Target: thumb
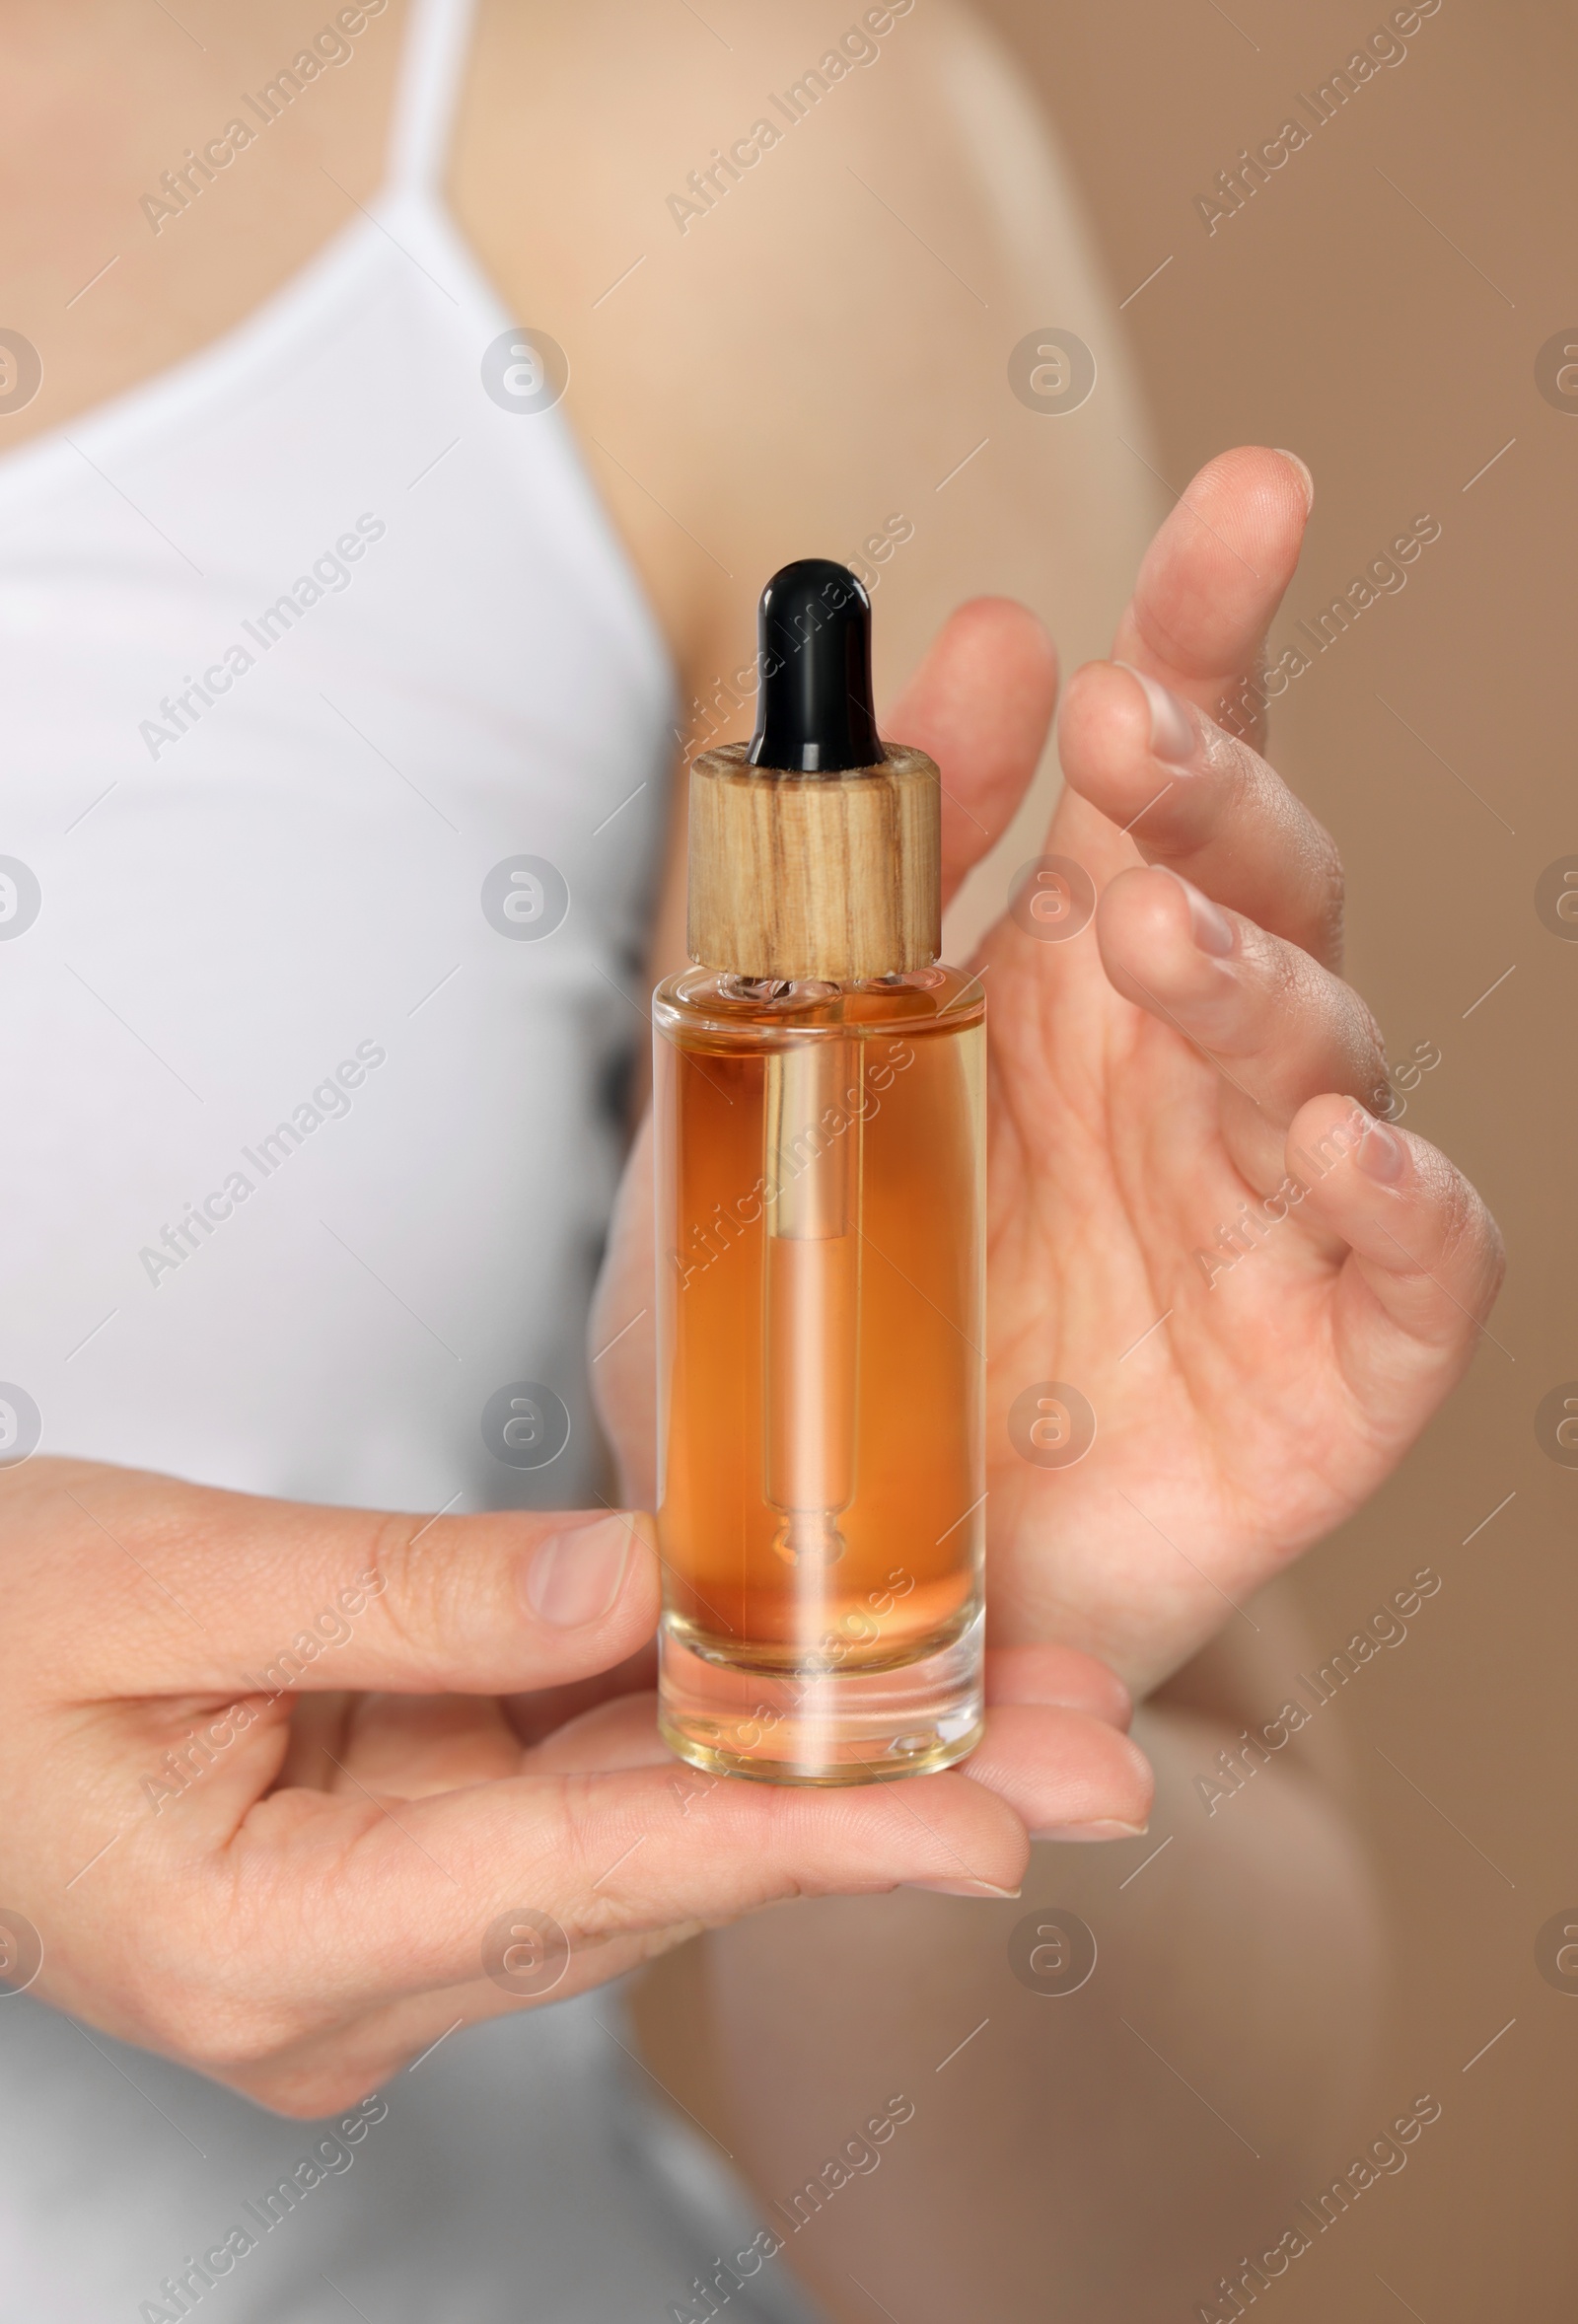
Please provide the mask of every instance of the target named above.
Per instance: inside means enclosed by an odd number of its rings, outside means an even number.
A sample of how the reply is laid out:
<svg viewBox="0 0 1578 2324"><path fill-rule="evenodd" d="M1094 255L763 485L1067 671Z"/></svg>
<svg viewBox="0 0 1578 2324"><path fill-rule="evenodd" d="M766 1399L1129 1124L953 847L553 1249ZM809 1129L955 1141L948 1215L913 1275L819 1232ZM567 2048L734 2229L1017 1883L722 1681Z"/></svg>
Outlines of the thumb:
<svg viewBox="0 0 1578 2324"><path fill-rule="evenodd" d="M8 1518L31 1550L20 1580L33 1605L33 1637L73 1627L57 1652L75 1690L106 1698L190 1691L371 1690L497 1693L532 1690L588 1676L627 1657L651 1634L658 1613L658 1563L648 1517L607 1510L432 1518L270 1500L85 1463L47 1462L5 1480ZM81 1606L94 1607L94 1621L80 1625Z"/></svg>
<svg viewBox="0 0 1578 2324"><path fill-rule="evenodd" d="M924 750L939 765L942 784L942 898L945 907L966 876L1007 828L1035 772L1047 738L1057 693L1058 668L1055 647L1040 621L1026 608L1008 599L980 598L963 605L948 618L882 726L893 739Z"/></svg>

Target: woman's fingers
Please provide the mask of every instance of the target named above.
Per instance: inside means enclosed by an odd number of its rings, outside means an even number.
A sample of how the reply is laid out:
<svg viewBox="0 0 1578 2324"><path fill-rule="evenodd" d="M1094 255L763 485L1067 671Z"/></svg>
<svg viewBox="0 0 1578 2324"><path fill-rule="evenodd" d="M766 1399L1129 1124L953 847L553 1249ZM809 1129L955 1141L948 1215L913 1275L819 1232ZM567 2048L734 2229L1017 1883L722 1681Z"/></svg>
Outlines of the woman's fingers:
<svg viewBox="0 0 1578 2324"><path fill-rule="evenodd" d="M672 1762L603 1773L527 1774L415 1800L355 1785L336 1792L278 1790L256 1801L232 1833L216 1835L205 1784L167 1815L124 1826L90 1890L65 1891L66 1870L81 1872L80 1833L23 1902L44 1940L46 1998L230 2078L248 2063L258 2069L376 2010L498 1974L489 1949L509 1916L533 1920L564 1975L501 1989L528 2000L594 1986L677 1928L719 1924L798 1894L869 1894L911 1882L988 1895L1017 1889L1029 1852L1025 1826L1013 1807L984 1784L954 1773L837 1794L704 1777Z"/></svg>
<svg viewBox="0 0 1578 2324"><path fill-rule="evenodd" d="M1117 656L1214 713L1241 696L1244 679L1257 674L1265 632L1294 569L1311 499L1308 472L1292 455L1245 447L1214 460L1195 477L1148 550L1117 641ZM943 786L943 894L945 903L1006 827L1035 772L1046 740L1057 690L1057 655L1042 625L1028 609L1005 599L979 599L963 606L947 620L920 667L884 721L884 732L927 751L939 763ZM1238 717L1243 731L1258 731L1253 705Z"/></svg>
<svg viewBox="0 0 1578 2324"><path fill-rule="evenodd" d="M947 620L909 684L883 721L884 735L926 751L938 763L942 784L943 901L946 905L965 877L1006 828L1036 770L1047 737L1056 697L1058 666L1055 648L1041 623L1029 610L1011 600L984 598L962 605Z"/></svg>
<svg viewBox="0 0 1578 2324"><path fill-rule="evenodd" d="M353 2100L455 2027L590 1989L730 1914L719 1909L720 1883L709 1870L688 1919L664 1920L656 1897L665 1875L658 1855L641 1871L649 1850L685 1851L703 1871L719 1849L739 1849L742 1829L759 1853L760 1835L782 1820L775 1798L808 1819L840 1823L839 1804L853 1808L861 1828L850 1836L841 1887L891 1885L906 1862L905 1883L975 1896L1007 1885L1014 1858L1008 1849L983 1856L968 1794L971 1785L993 1795L992 1817L1012 1812L1013 1826L1052 1840L1098 1840L1127 1836L1144 1827L1153 1787L1147 1763L1121 1732L1130 1708L1126 1691L1100 1662L1071 1648L1038 1646L987 1651L987 1735L954 1776L843 1794L843 1802L707 1776L673 1759L657 1736L652 1697L626 1697L581 1713L529 1755L528 1775L590 1779L638 1770L663 1787L663 1812L649 1787L633 1822L609 1833L621 1856L591 1888L605 1903L595 1922L555 1912L549 1926L539 1917L546 1884L538 1867L493 1916L465 1977L372 2002L332 2025L306 2024L264 2057L215 2057L211 2069L271 2107L305 2117L323 2117ZM898 1837L877 1882L863 1820L873 1807ZM777 1888L793 1894L809 1884L797 1868ZM717 1811L745 1810L732 1833ZM459 1973L465 1962L464 1941L448 1965ZM670 1888L669 1910L685 1901Z"/></svg>
<svg viewBox="0 0 1578 2324"><path fill-rule="evenodd" d="M580 1679L625 1659L652 1633L658 1609L658 1568L650 1519L638 1513L596 1511L434 1519L267 1500L82 1463L41 1462L0 1477L7 1517L41 1546L53 1567L68 1558L97 1618L75 1642L74 1679L85 1696L119 1697L133 1673L139 1693L278 1694L285 1690L508 1693Z"/></svg>
<svg viewBox="0 0 1578 2324"><path fill-rule="evenodd" d="M1359 995L1299 949L1223 908L1171 871L1136 868L1118 875L1102 895L1096 923L1103 964L1114 988L1181 1037L1215 1070L1244 1126L1255 1129L1254 1170L1279 1176L1285 1126L1310 1096L1335 1090L1362 1101L1372 1098L1385 1077L1384 1052L1373 1019Z"/></svg>
<svg viewBox="0 0 1578 2324"><path fill-rule="evenodd" d="M1338 1281L1333 1317L1337 1358L1366 1424L1395 1449L1411 1441L1473 1354L1501 1280L1505 1259L1497 1225L1473 1187L1439 1150L1411 1132L1379 1122L1354 1123L1352 1108L1335 1095L1322 1095L1303 1107L1291 1124L1287 1141L1288 1167L1308 1188L1304 1205L1350 1249Z"/></svg>
<svg viewBox="0 0 1578 2324"><path fill-rule="evenodd" d="M1244 684L1258 677L1266 631L1295 569L1314 491L1308 471L1294 455L1257 447L1240 447L1219 456L1198 472L1160 529L1143 561L1131 604L1120 626L1113 655L1180 690L1217 719L1231 705L1236 728L1257 741L1263 728L1263 697Z"/></svg>
<svg viewBox="0 0 1578 2324"><path fill-rule="evenodd" d="M525 1754L500 1699L471 1695L400 1695L382 1693L347 1697L339 1734L316 1738L316 1764L313 1714L319 1705L338 1700L315 1695L299 1696L293 1706L291 1751L279 1780L353 1795L420 1797L520 1774Z"/></svg>
<svg viewBox="0 0 1578 2324"><path fill-rule="evenodd" d="M523 1747L534 1747L582 1714L617 1697L652 1694L657 1682L657 1641L655 1635L645 1640L635 1654L587 1679L505 1698L503 1708L512 1730Z"/></svg>
<svg viewBox="0 0 1578 2324"><path fill-rule="evenodd" d="M1132 1713L1132 1699L1121 1679L1099 1659L1070 1646L1040 1645L988 1648L985 1657L985 1695L989 1709L1007 1706L1040 1705L1069 1708L1126 1732Z"/></svg>
<svg viewBox="0 0 1578 2324"><path fill-rule="evenodd" d="M595 1958L612 1939L656 1940L676 1925L716 1924L796 1894L866 1893L910 1883L982 1896L1017 1889L1027 1857L1026 1830L1135 1828L1148 1814L1151 1776L1139 1751L1106 1718L1040 1702L994 1706L983 1743L961 1771L835 1793L708 1777L657 1751L649 1698L603 1705L532 1754L522 1776L416 1799L358 1790L275 1793L257 1803L217 1856L195 1844L172 1942L183 1948L178 1977L166 1961L149 1994L179 1995L179 2025L197 2054L227 2059L288 2051L319 2028L476 1979L489 1932L511 1908L546 1916L574 1975L563 1990L598 1981L606 1965ZM137 1853L120 1909L136 1913L135 1881L155 1876L167 1896L174 1867ZM280 1925L300 1932L292 1949L277 1945Z"/></svg>
<svg viewBox="0 0 1578 2324"><path fill-rule="evenodd" d="M1010 1804L1033 1837L1100 1840L1131 1836L1146 1828L1154 1786L1151 1771L1140 1749L1112 1724L1078 1710L1034 1702L999 1705L988 1712L984 1738L961 1772Z"/></svg>
<svg viewBox="0 0 1578 2324"><path fill-rule="evenodd" d="M1146 860L1178 871L1218 901L1335 969L1340 959L1343 894L1341 863L1334 842L1264 760L1157 680L1115 664L1088 664L1071 680L1059 719L1059 751L1067 784L1131 838Z"/></svg>
<svg viewBox="0 0 1578 2324"><path fill-rule="evenodd" d="M952 1774L839 1794L706 1778L669 1762L553 1778L532 1774L416 1801L282 1793L257 1803L208 1885L207 1908L221 1918L230 1951L218 1974L272 1995L281 2011L332 2017L475 1976L485 1930L512 1902L548 1913L576 1951L610 1936L693 1921L718 1922L800 1893L861 1893L924 1879L968 1879L983 1891L1016 1887L1025 1862L1025 1829L1010 1805L980 1784ZM304 1931L300 1951L288 1958L274 1939L282 1923Z"/></svg>
<svg viewBox="0 0 1578 2324"><path fill-rule="evenodd" d="M656 1694L648 1692L626 1695L580 1711L535 1744L525 1765L531 1775L586 1775L649 1767L668 1768L681 1787L705 1788L709 1781L677 1759L658 1730Z"/></svg>

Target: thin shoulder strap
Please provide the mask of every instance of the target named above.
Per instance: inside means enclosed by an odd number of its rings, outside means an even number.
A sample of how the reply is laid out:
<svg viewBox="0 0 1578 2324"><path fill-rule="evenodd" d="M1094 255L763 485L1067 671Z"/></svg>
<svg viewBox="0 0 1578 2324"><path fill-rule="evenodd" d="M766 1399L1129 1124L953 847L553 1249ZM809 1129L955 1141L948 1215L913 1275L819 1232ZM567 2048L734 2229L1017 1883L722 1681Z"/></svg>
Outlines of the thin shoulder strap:
<svg viewBox="0 0 1578 2324"><path fill-rule="evenodd" d="M473 0L410 0L389 146L387 183L389 190L424 192L439 198L448 167L453 119L469 47Z"/></svg>

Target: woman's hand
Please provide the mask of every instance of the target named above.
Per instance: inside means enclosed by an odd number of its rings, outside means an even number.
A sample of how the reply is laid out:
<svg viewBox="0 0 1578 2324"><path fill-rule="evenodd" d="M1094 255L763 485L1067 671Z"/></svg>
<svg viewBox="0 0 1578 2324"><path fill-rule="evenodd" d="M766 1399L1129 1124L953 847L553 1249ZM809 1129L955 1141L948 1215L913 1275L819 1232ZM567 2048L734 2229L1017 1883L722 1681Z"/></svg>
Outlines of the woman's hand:
<svg viewBox="0 0 1578 2324"><path fill-rule="evenodd" d="M657 1566L646 1517L605 1512L430 1519L268 1501L73 1461L38 1459L0 1474L0 1983L33 1979L36 1930L44 1956L32 1990L104 2030L174 2056L288 2114L334 2112L456 2025L597 1986L694 1931L798 1893L873 1893L904 1883L989 1894L1017 1887L1033 1830L1144 1825L1151 1791L1145 1761L1124 1736L1127 1698L1108 1673L1075 1652L1028 1647L994 1657L987 1739L964 1773L833 1794L708 1779L676 1762L658 1738L651 1694L621 1693L559 1724L576 1689L641 1649L657 1618Z"/></svg>
<svg viewBox="0 0 1578 2324"><path fill-rule="evenodd" d="M1335 846L1255 750L1212 720L1257 672L1266 630L1294 569L1310 502L1303 466L1276 451L1237 450L1205 468L1156 536L1110 663L1077 673L1061 712L1064 787L1045 851L1078 866L1100 902L1084 922L1077 876L992 928L974 960L987 993L989 1048L988 1543L990 1634L999 1642L1066 1642L1103 1658L1141 1696L1232 1619L1232 1607L1360 1505L1396 1466L1470 1360L1502 1271L1496 1226L1462 1174L1419 1136L1375 1123L1365 1108L1387 1103L1386 1058L1371 1012L1339 977L1342 884ZM944 893L951 894L1010 819L1040 760L1057 694L1056 655L1039 622L1020 606L988 599L964 607L947 624L884 730L936 758L944 785ZM624 1328L651 1299L650 1159L646 1132L631 1160L594 1332L600 1392L634 1492L652 1490L650 1327ZM1082 1453L1078 1402L1095 1416L1095 1440Z"/></svg>
<svg viewBox="0 0 1578 2324"><path fill-rule="evenodd" d="M1058 740L1066 783L1045 847L1082 867L1100 901L1080 933L1054 880L1051 919L1005 917L979 949L989 1022L989 1616L998 1639L1060 1639L1102 1656L1141 1695L1232 1618L1232 1607L1358 1507L1393 1470L1470 1361L1501 1276L1500 1237L1473 1188L1423 1138L1373 1120L1390 1105L1383 1042L1364 1000L1339 979L1343 886L1336 847L1255 749L1212 719L1258 674L1266 629L1295 567L1310 500L1303 467L1274 451L1238 450L1197 475L1147 553L1112 663L1079 671L1063 703ZM948 793L949 870L958 879L1011 811L1039 754L1056 686L1045 636L1021 609L989 601L956 615L893 717L892 732L934 753ZM1095 1442L1070 1466L1039 1465L1079 1447L1076 1405L1038 1386L1071 1386L1095 1414Z"/></svg>

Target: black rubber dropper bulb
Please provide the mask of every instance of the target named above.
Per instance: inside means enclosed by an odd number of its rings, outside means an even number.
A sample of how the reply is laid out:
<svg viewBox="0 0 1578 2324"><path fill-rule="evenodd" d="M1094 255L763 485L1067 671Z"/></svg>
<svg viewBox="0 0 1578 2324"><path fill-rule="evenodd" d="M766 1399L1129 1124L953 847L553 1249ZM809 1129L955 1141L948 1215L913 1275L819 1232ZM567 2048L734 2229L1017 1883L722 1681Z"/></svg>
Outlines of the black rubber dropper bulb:
<svg viewBox="0 0 1578 2324"><path fill-rule="evenodd" d="M751 763L768 769L828 774L880 764L885 757L874 715L871 671L871 604L863 587L849 568L828 559L807 558L785 565L765 586L758 605L759 688L756 725L748 756Z"/></svg>

